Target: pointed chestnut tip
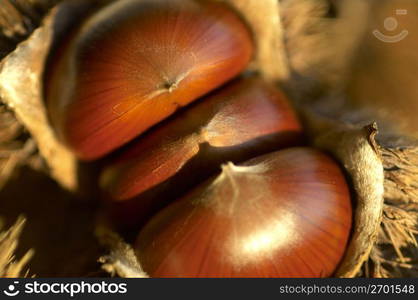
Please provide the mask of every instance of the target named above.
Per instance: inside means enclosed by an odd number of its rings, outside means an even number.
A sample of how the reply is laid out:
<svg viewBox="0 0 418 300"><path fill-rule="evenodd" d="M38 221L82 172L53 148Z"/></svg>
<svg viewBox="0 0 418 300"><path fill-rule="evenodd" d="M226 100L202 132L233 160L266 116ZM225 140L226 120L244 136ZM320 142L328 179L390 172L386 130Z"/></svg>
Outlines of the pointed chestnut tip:
<svg viewBox="0 0 418 300"><path fill-rule="evenodd" d="M236 177L242 175L249 175L259 173L263 173L261 172L265 171L265 166L262 164L243 166L234 164L233 162L228 162L221 165L221 173L218 177Z"/></svg>
<svg viewBox="0 0 418 300"><path fill-rule="evenodd" d="M234 163L229 161L229 162L222 164L221 167L222 173L228 175L228 176L232 174L238 170L238 168Z"/></svg>

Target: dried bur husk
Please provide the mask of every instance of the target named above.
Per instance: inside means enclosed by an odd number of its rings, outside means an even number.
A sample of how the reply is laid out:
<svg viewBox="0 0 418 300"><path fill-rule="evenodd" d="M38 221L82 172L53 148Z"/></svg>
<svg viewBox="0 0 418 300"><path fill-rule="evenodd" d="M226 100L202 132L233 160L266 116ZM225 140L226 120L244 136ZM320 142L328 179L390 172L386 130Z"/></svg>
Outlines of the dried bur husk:
<svg viewBox="0 0 418 300"><path fill-rule="evenodd" d="M349 97L350 105L355 109L362 108L367 113L383 123L387 122L393 125L391 129L398 135L405 135L418 139L418 120L416 116L418 109L418 89L415 83L416 77L416 68L418 61L418 54L415 50L418 45L418 29L416 25L418 16L418 1L408 0L384 0L380 1L372 1L369 16L365 25L366 34L361 36L362 40L354 54L353 62L348 70L346 85L343 90ZM391 20L396 21L397 29L392 31L388 30ZM396 120L396 124L392 124L391 120ZM386 34L380 37L379 33Z"/></svg>
<svg viewBox="0 0 418 300"><path fill-rule="evenodd" d="M31 32L37 27L38 27L41 20L49 8L58 2L58 0L2 0L0 7L0 58L2 58L15 48L18 43L26 39Z"/></svg>
<svg viewBox="0 0 418 300"><path fill-rule="evenodd" d="M5 185L7 181L12 175L15 169L19 166L27 164L37 169L42 168L42 162L36 152L37 148L34 141L29 134L27 134L23 125L17 121L12 111L0 100L0 189ZM34 0L30 1L24 0L15 0L17 1L3 0L0 6L0 61L22 41L26 39L34 29L38 26L41 19L49 7L50 7L57 1L53 0ZM6 82L0 82L0 86L8 84Z"/></svg>
<svg viewBox="0 0 418 300"><path fill-rule="evenodd" d="M106 221L103 220L98 222L98 225L96 229L96 235L104 248L109 250L109 254L100 257L98 260L101 264L102 269L112 276L118 276L124 278L148 278L148 275L143 271L141 266L136 257L135 252L131 245L125 242L121 236L112 230L111 226L108 225Z"/></svg>
<svg viewBox="0 0 418 300"><path fill-rule="evenodd" d="M416 239L418 235L418 142L402 141L401 145L398 144L389 146L382 142L384 146L380 147L385 173L385 198L383 210L383 217L376 246L372 250L370 259L364 267L365 275L373 277L418 277L418 245Z"/></svg>
<svg viewBox="0 0 418 300"><path fill-rule="evenodd" d="M44 159L48 167L50 175L65 188L75 192L79 187L79 180L78 176L79 164L74 156L56 137L54 131L50 126L43 98L43 71L50 52L58 37L64 33L69 31L75 19L84 15L93 7L105 1L67 1L56 6L43 21L41 26L34 30L30 37L18 45L16 49L0 62L0 98L15 114L20 123L24 125L35 142L41 155Z"/></svg>
<svg viewBox="0 0 418 300"><path fill-rule="evenodd" d="M355 208L353 234L346 254L335 276L342 277L366 276L373 277L389 277L410 275L404 270L413 271L416 256L417 204L417 147L409 143L389 143L387 137L377 138L377 126L371 118L367 123L359 110L347 109L348 113L340 113L346 108L340 105L342 96L340 92L356 48L366 27L363 18L351 19L352 13L366 17L370 6L364 1L331 1L335 6L330 10L330 2L325 0L247 0L226 0L239 12L252 28L257 48L257 54L249 69L258 71L267 79L281 83L293 97L301 113L313 144L334 156L344 168L351 183ZM48 123L41 96L42 69L48 52L53 42L54 35L69 19L62 16L75 16L88 1L72 1L71 4L63 3L54 8L41 27L36 30L28 40L19 45L18 49L3 61L0 68L0 96L15 112L18 119L30 132L50 170L51 176L66 188L77 189L77 163L73 156L56 140ZM102 222L96 229L98 238L110 254L99 258L104 270L113 275L124 277L146 277L135 257L133 248ZM391 125L378 123L380 130L386 131ZM333 10L339 8L342 17L335 19Z"/></svg>
<svg viewBox="0 0 418 300"><path fill-rule="evenodd" d="M31 249L25 253L23 257L17 259L15 256L15 252L19 244L19 239L24 226L26 221L24 217L20 216L17 220L15 224L7 230L0 232L0 278L9 277L29 277L29 271L26 267L32 257L35 251Z"/></svg>
<svg viewBox="0 0 418 300"><path fill-rule="evenodd" d="M406 4L415 5L410 1L351 1L283 0L286 17L284 22L292 76L289 90L301 111L314 144L334 155L344 166L351 181L356 205L355 222L352 239L345 258L336 274L342 277L364 276L369 277L401 277L418 275L418 249L416 240L418 225L418 144L415 132L399 130L399 123L404 128L413 128L414 123L407 123L416 116L415 104L394 117L386 118L396 102L402 102L400 107L408 107L408 100L396 89L396 94L385 92L392 96L392 103L380 100L379 86L388 86L374 78L374 91L356 89L357 95L376 96L364 102L351 99L352 81L362 69L366 73L371 66L364 61L359 64L359 57L366 60L363 56L365 39L370 52L373 44L379 56L374 58L374 65L387 65L391 60L386 61L388 57L399 57L400 53L394 52L393 48L377 43L371 32L376 24L368 21L383 22L376 15L390 16L392 12L389 8L399 8ZM407 79L407 69L397 68L398 76ZM405 95L412 95L416 89L409 85ZM394 74L388 73L385 78L390 80ZM376 120L381 134L377 135ZM335 13L340 16L333 19Z"/></svg>
<svg viewBox="0 0 418 300"><path fill-rule="evenodd" d="M335 89L344 80L344 76L352 61L353 53L361 37L365 31L369 5L367 1L325 0L280 0L282 11L281 15L285 33L285 46L290 66L291 80L286 84L298 98L310 96L309 101L314 97L319 97L319 93ZM356 14L356 22L352 22L352 14Z"/></svg>
<svg viewBox="0 0 418 300"><path fill-rule="evenodd" d="M55 137L53 130L49 125L42 97L42 78L45 61L57 36L66 31L73 22L75 17L87 13L89 8L105 1L70 1L51 10L43 20L42 16L57 0L10 1L5 0L0 7L0 40L7 40L7 45L0 44L2 54L14 48L16 49L0 59L0 196L0 208L7 222L24 212L28 219L27 228L22 235L21 244L34 248L38 253L31 263L32 268L39 276L82 276L102 274L96 260L100 256L99 246L93 234L95 204L87 197L80 199L78 187L79 175L78 163L73 156Z"/></svg>
<svg viewBox="0 0 418 300"><path fill-rule="evenodd" d="M39 157L36 154L36 146L33 140L25 134L23 126L16 120L14 116L4 105L0 104L0 191L7 182L9 178L13 175L14 171L17 167L25 164L29 164L35 168L39 168L41 164Z"/></svg>
<svg viewBox="0 0 418 300"><path fill-rule="evenodd" d="M418 232L418 143L403 140L394 144L389 142L393 137L382 136L377 138L378 129L376 123L371 124L364 127L351 124L346 120L343 122L326 114L305 107L302 112L314 145L330 153L340 161L346 171L351 183L355 205L354 225L351 239L345 256L336 274L340 277L353 277L357 276L376 277L394 277L417 276L418 272L418 246L416 240Z"/></svg>

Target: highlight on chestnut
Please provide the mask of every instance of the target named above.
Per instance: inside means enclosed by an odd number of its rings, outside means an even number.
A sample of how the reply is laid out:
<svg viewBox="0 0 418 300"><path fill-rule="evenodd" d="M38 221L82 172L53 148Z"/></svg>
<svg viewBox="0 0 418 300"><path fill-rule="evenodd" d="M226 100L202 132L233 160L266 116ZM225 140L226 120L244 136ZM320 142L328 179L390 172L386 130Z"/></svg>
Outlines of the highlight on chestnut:
<svg viewBox="0 0 418 300"><path fill-rule="evenodd" d="M127 1L116 1L93 15L55 51L50 60L45 77L45 95L51 121L59 137L83 160L93 160L104 156L132 139L175 112L178 108L186 105L228 81L245 69L253 54L253 44L250 30L235 12L225 3L214 1L190 0L129 0Z"/></svg>
<svg viewBox="0 0 418 300"><path fill-rule="evenodd" d="M351 227L352 213L349 189L341 169L331 158L317 150L309 148L291 148L258 157L237 166L231 163L223 165L221 174L201 185L184 197L158 212L141 231L136 242L136 251L143 270L152 277L327 277L332 275L342 258L345 251Z"/></svg>

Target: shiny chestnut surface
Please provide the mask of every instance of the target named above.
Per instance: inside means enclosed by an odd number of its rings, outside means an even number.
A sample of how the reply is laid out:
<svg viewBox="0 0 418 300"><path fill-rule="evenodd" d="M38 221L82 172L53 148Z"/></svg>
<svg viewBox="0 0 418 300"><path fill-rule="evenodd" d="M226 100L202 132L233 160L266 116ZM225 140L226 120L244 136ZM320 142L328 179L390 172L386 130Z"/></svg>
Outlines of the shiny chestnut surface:
<svg viewBox="0 0 418 300"><path fill-rule="evenodd" d="M325 154L309 148L291 148L253 159L239 166L231 164L224 165L220 175L202 185L183 198L175 202L154 216L140 233L136 243L136 251L140 262L146 272L152 277L326 277L332 275L344 253L351 228L352 212L349 191L342 172L337 164Z"/></svg>
<svg viewBox="0 0 418 300"><path fill-rule="evenodd" d="M302 138L302 128L293 110L284 94L273 85L266 82L261 79L252 77L236 81L207 97L150 132L144 136L139 138L115 159L114 163L105 170L102 179L103 187L111 193L115 201L122 201L138 194L174 175L180 169L194 156L198 154L200 144L209 144L212 148L213 157L218 152L218 157L227 160L248 159L260 153L280 147L289 147L301 142Z"/></svg>
<svg viewBox="0 0 418 300"><path fill-rule="evenodd" d="M216 173L221 163L229 161L239 162L277 149L303 144L302 128L285 95L273 85L255 77L250 77L235 81L196 103L135 141L103 171L101 178L101 186L106 193L108 200L115 203L110 209L113 215L122 222L135 222L148 215L162 205L161 203L181 194L203 180ZM152 188L153 192L146 192ZM161 184L161 188L156 187Z"/></svg>
<svg viewBox="0 0 418 300"><path fill-rule="evenodd" d="M137 1L117 1L101 10L90 18L53 56L45 77L45 94L51 120L59 135L74 151L81 159L88 160L99 158L129 141L163 119L175 112L179 107L186 105L232 78L245 68L252 55L253 49L251 34L243 22L226 4L214 1L196 0L147 0Z"/></svg>

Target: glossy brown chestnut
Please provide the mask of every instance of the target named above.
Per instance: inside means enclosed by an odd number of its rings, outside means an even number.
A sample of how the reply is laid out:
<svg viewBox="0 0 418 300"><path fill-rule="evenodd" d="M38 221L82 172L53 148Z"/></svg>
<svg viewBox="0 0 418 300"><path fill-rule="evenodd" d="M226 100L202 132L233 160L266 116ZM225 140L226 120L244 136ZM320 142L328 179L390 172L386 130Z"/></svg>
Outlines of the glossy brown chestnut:
<svg viewBox="0 0 418 300"><path fill-rule="evenodd" d="M126 1L116 1L89 18L63 47L57 50L51 60L45 79L45 94L51 120L59 135L75 152L81 159L89 160L101 157L137 136L173 113L180 107L189 103L231 79L244 69L252 56L253 48L251 35L245 24L225 3L203 0L130 0Z"/></svg>
<svg viewBox="0 0 418 300"><path fill-rule="evenodd" d="M126 224L139 222L174 197L176 197L217 172L220 164L228 161L239 162L280 148L301 145L302 141L302 128L286 97L273 85L255 77L237 80L188 108L150 132L139 138L124 151L102 172L101 185L109 200L115 203L109 208L115 218Z"/></svg>
<svg viewBox="0 0 418 300"><path fill-rule="evenodd" d="M222 173L214 179L203 184L183 198L173 203L155 215L140 233L136 243L136 252L142 267L152 277L327 277L332 275L344 253L349 235L352 221L352 211L349 191L343 174L338 165L326 155L316 150L308 148L292 148L268 154L251 160L239 166L228 163L222 167Z"/></svg>

